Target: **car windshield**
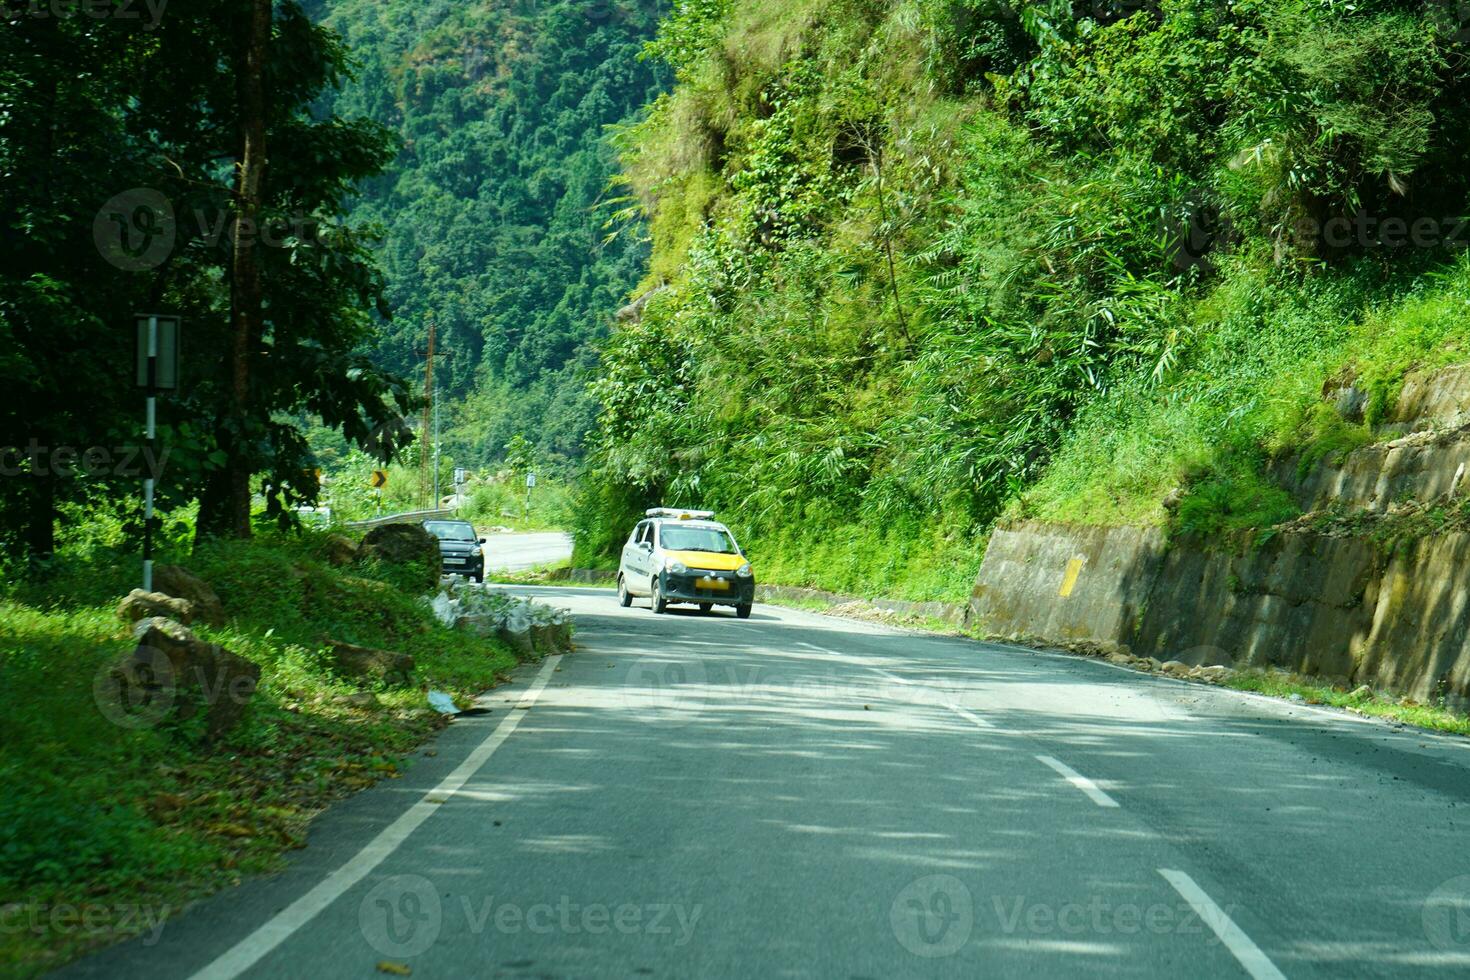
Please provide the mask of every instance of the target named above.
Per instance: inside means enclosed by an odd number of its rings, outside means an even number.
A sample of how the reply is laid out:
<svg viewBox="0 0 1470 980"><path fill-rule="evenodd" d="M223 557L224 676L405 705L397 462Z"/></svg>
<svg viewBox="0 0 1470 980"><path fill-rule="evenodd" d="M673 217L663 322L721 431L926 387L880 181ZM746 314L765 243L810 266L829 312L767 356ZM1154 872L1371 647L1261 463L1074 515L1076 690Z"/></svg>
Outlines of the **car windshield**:
<svg viewBox="0 0 1470 980"><path fill-rule="evenodd" d="M477 538L471 524L459 522L426 522L424 526L426 530L440 540L465 541L473 541Z"/></svg>
<svg viewBox="0 0 1470 980"><path fill-rule="evenodd" d="M718 528L665 525L661 531L661 544L664 550L710 552L724 554L737 554L738 550L733 539L727 531Z"/></svg>

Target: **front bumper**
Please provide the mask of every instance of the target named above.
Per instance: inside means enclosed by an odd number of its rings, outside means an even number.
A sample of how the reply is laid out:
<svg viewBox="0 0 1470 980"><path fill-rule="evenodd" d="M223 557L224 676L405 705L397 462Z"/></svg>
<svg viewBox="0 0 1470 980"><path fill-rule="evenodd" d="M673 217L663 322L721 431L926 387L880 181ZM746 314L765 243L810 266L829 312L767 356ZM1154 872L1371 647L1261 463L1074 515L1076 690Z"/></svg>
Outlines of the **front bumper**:
<svg viewBox="0 0 1470 980"><path fill-rule="evenodd" d="M741 578L732 572L718 572L694 570L687 573L676 574L665 571L660 575L660 585L664 598L670 602L711 603L717 605L739 606L754 604L755 578ZM724 588L717 586L721 582L726 583Z"/></svg>
<svg viewBox="0 0 1470 980"><path fill-rule="evenodd" d="M441 554L441 571L445 574L482 575L484 567L484 558L482 554L461 555Z"/></svg>

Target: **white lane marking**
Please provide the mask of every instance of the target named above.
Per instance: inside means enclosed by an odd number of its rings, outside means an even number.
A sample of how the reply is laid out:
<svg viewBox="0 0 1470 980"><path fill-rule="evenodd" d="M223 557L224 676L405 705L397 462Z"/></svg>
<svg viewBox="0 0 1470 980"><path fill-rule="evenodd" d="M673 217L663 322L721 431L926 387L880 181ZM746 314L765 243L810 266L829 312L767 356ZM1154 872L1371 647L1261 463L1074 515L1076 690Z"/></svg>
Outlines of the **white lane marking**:
<svg viewBox="0 0 1470 980"><path fill-rule="evenodd" d="M1284 976L1265 954L1195 882L1183 871L1161 868L1157 870L1196 911L1254 980L1285 980Z"/></svg>
<svg viewBox="0 0 1470 980"><path fill-rule="evenodd" d="M507 739L526 715L513 710L458 767L420 800L403 813L346 863L286 908L194 975L192 980L230 980L250 968L366 876L396 850L410 834L457 792ZM521 702L535 702L562 656L554 655L548 658Z"/></svg>
<svg viewBox="0 0 1470 980"><path fill-rule="evenodd" d="M1119 804L1092 781L1055 758L1047 755L1036 755L1037 760L1048 766L1061 775L1072 785L1081 791L1100 807L1111 808L1118 808Z"/></svg>

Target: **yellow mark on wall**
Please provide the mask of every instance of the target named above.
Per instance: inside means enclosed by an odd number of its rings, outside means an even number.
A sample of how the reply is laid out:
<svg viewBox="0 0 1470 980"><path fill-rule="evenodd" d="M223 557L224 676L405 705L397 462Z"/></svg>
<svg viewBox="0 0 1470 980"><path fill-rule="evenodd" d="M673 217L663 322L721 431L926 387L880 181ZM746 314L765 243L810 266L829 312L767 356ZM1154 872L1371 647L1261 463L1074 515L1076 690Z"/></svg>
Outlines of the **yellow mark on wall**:
<svg viewBox="0 0 1470 980"><path fill-rule="evenodd" d="M1058 596L1065 598L1071 595L1075 587L1084 563L1084 558L1074 558L1068 561L1062 584Z"/></svg>

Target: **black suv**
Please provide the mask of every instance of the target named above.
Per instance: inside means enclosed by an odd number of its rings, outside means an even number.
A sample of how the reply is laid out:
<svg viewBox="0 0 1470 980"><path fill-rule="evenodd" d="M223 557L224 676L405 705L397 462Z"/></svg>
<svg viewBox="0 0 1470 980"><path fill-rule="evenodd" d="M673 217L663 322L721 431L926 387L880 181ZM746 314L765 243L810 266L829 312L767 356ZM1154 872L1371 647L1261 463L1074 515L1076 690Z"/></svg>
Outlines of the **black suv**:
<svg viewBox="0 0 1470 980"><path fill-rule="evenodd" d="M424 529L438 539L441 555L441 567L443 572L465 575L475 582L484 582L484 556L481 547L487 539L477 536L472 524L466 521L448 520L424 521Z"/></svg>

